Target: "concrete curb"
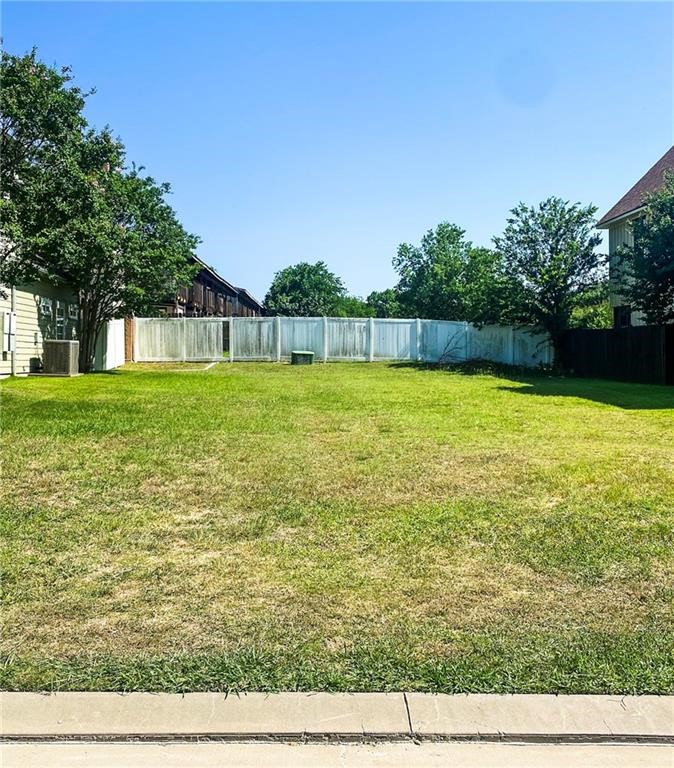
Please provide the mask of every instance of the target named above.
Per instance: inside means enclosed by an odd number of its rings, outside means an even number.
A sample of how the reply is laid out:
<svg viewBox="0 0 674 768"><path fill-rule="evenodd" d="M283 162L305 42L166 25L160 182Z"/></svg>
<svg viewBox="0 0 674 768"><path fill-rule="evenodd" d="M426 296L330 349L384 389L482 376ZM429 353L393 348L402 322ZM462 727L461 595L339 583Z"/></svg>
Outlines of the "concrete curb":
<svg viewBox="0 0 674 768"><path fill-rule="evenodd" d="M121 741L317 741L361 742L371 740L396 741L453 741L563 743L625 742L630 743L674 743L674 697L648 696L461 695L357 693L353 694L296 693L224 695L215 693L165 694L137 693L126 694L104 693L1 693L0 697L1 739L5 741L51 741L74 740Z"/></svg>
<svg viewBox="0 0 674 768"><path fill-rule="evenodd" d="M433 743L316 744L208 743L199 744L173 743L99 743L79 741L75 742L25 743L0 744L0 759L4 768L288 768L673 768L674 747L658 745L568 744L547 745L460 743L451 742Z"/></svg>

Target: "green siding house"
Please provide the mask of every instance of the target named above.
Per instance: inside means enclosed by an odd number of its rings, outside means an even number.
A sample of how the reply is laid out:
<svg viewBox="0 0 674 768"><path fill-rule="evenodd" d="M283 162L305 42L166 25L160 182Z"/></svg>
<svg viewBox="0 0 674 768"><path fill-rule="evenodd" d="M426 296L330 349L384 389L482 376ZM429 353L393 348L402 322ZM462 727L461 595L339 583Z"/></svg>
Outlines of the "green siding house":
<svg viewBox="0 0 674 768"><path fill-rule="evenodd" d="M40 282L34 284L12 288L0 286L0 321L2 325L2 352L0 356L0 377L14 373L18 375L38 372L42 369L43 339L77 339L79 326L79 307L77 298L68 286Z"/></svg>

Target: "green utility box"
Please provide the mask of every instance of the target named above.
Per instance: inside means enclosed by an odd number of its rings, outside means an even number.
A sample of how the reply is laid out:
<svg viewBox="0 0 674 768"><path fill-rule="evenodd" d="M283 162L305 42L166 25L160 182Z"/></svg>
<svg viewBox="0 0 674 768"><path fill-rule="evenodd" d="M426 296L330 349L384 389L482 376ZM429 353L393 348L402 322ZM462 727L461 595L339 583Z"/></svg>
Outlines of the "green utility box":
<svg viewBox="0 0 674 768"><path fill-rule="evenodd" d="M311 351L291 351L291 365L309 365L313 364L314 360L314 353Z"/></svg>

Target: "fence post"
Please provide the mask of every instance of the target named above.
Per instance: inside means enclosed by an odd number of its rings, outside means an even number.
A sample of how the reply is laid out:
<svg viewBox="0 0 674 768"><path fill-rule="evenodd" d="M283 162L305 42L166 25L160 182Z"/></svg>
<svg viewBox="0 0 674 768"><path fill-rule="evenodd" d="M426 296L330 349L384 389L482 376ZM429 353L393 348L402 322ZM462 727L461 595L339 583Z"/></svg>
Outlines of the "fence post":
<svg viewBox="0 0 674 768"><path fill-rule="evenodd" d="M183 343L182 345L183 349L182 362L186 362L187 353L186 338L186 318L184 314L183 316L182 329Z"/></svg>
<svg viewBox="0 0 674 768"><path fill-rule="evenodd" d="M374 362L374 349L375 345L374 333L375 328L374 323L374 318L370 316L369 321L369 351L368 358L369 362Z"/></svg>
<svg viewBox="0 0 674 768"><path fill-rule="evenodd" d="M230 354L229 358L230 362L234 362L234 318L233 314L230 318L229 341Z"/></svg>
<svg viewBox="0 0 674 768"><path fill-rule="evenodd" d="M276 359L279 364L281 361L281 316L277 314L276 321Z"/></svg>
<svg viewBox="0 0 674 768"><path fill-rule="evenodd" d="M323 316L323 360L326 364L328 360L328 320L327 316Z"/></svg>
<svg viewBox="0 0 674 768"><path fill-rule="evenodd" d="M123 321L124 325L124 356L125 362L133 361L134 355L134 335L135 333L133 316L126 316Z"/></svg>
<svg viewBox="0 0 674 768"><path fill-rule="evenodd" d="M416 358L417 362L420 362L422 358L421 357L422 348L421 343L421 320L418 318L416 318Z"/></svg>
<svg viewBox="0 0 674 768"><path fill-rule="evenodd" d="M510 356L512 365L515 365L516 360L515 359L515 330L514 326L510 326L510 340L511 354Z"/></svg>
<svg viewBox="0 0 674 768"><path fill-rule="evenodd" d="M473 328L472 324L465 322L465 360L468 361L471 359L471 347L470 343L471 335Z"/></svg>

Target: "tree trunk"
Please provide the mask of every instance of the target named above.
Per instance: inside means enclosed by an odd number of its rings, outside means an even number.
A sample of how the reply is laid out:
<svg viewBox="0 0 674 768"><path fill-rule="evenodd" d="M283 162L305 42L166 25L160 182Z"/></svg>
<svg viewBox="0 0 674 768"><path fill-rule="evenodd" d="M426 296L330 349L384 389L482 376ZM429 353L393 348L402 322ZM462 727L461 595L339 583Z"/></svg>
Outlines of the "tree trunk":
<svg viewBox="0 0 674 768"><path fill-rule="evenodd" d="M96 334L88 326L81 329L80 337L79 358L79 366L80 372L89 372L93 371L95 352L95 348Z"/></svg>
<svg viewBox="0 0 674 768"><path fill-rule="evenodd" d="M96 343L103 323L98 318L98 314L95 308L87 301L83 301L81 304L82 313L80 325L79 340L79 371L85 373L93 371L95 354Z"/></svg>
<svg viewBox="0 0 674 768"><path fill-rule="evenodd" d="M553 350L553 358L552 365L555 370L560 370L564 368L563 340L564 332L550 333L550 338Z"/></svg>

